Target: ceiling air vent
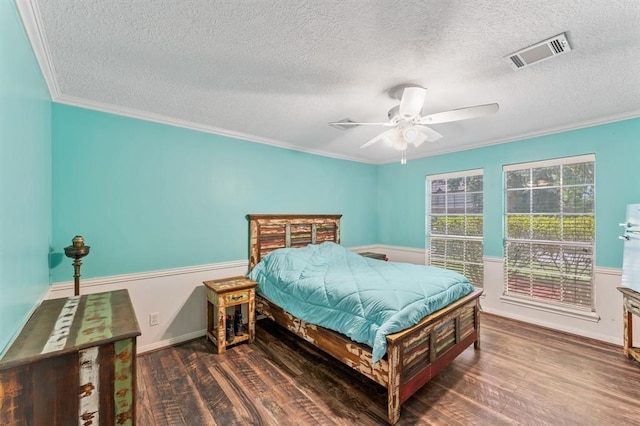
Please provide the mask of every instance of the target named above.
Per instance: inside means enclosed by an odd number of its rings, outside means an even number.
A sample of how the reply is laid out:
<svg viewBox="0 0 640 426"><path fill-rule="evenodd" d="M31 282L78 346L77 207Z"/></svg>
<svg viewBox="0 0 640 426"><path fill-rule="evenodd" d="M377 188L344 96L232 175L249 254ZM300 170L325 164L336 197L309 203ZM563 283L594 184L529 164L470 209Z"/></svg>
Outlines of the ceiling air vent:
<svg viewBox="0 0 640 426"><path fill-rule="evenodd" d="M526 67L533 64L567 52L571 50L571 47L566 37L565 32L549 39L535 44L512 54L507 56L508 59L512 67L516 70Z"/></svg>

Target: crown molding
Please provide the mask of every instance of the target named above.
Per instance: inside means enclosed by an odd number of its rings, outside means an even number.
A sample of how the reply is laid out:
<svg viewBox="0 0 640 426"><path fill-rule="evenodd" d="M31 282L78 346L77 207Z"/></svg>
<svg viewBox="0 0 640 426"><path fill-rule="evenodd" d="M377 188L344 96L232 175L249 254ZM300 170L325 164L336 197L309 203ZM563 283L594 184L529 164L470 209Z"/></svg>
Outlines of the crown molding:
<svg viewBox="0 0 640 426"><path fill-rule="evenodd" d="M35 56L40 68L49 91L51 99L54 101L60 96L60 92L53 67L46 37L42 30L43 26L40 12L38 8L35 0L16 0L16 4L28 38Z"/></svg>
<svg viewBox="0 0 640 426"><path fill-rule="evenodd" d="M58 103L164 124L272 146L336 159L375 165L391 164L397 162L397 158L379 161L365 160L361 158L344 155L322 150L301 147L287 142L219 128L130 108L88 100L62 94L56 79L46 36L43 31L41 15L36 0L15 0L30 43L50 93L52 101ZM415 160L423 158L446 154L539 137L611 123L640 117L640 109L632 112L562 126L558 126L548 129L526 133L507 138L496 139L450 149L444 148L426 153L407 156L407 160Z"/></svg>
<svg viewBox="0 0 640 426"><path fill-rule="evenodd" d="M194 130L271 146L342 160L374 165L384 165L398 162L397 158L380 161L372 161L321 150L300 147L286 142L245 133L237 132L152 113L131 108L93 101L66 95L54 96L52 91L52 100L57 103L94 110L137 119ZM640 110L601 119L582 122L566 126L560 126L542 131L523 134L510 138L491 140L453 149L441 149L433 152L407 157L407 160L413 160L507 143L539 137L617 122L640 117Z"/></svg>
<svg viewBox="0 0 640 426"><path fill-rule="evenodd" d="M131 108L99 102L62 94L56 79L47 40L43 30L41 15L35 0L15 0L30 43L48 88L53 102L89 109L132 118L189 129L212 134L264 144L280 148L286 149L343 160L369 164L377 164L373 162L364 160L360 158L338 154L327 151L300 147L286 142L245 133L237 132L152 113Z"/></svg>
<svg viewBox="0 0 640 426"><path fill-rule="evenodd" d="M212 126L197 123L126 107L109 104L66 95L59 95L53 100L57 103L94 110L107 113L178 127L209 133L231 138L243 140L306 153L343 160L369 164L376 164L376 163L359 158L343 155L321 150L300 147L293 144L273 139L261 137L246 133L232 131Z"/></svg>
<svg viewBox="0 0 640 426"><path fill-rule="evenodd" d="M636 110L631 112L606 117L592 120L585 121L564 126L558 126L540 131L526 133L511 137L481 142L475 144L469 145L455 149L443 149L428 153L415 155L411 156L407 156L407 160L412 160L463 151L495 145L519 141L539 137L597 126L636 118L640 118L640 110ZM395 159L392 161L375 163L378 165L389 164L397 162Z"/></svg>

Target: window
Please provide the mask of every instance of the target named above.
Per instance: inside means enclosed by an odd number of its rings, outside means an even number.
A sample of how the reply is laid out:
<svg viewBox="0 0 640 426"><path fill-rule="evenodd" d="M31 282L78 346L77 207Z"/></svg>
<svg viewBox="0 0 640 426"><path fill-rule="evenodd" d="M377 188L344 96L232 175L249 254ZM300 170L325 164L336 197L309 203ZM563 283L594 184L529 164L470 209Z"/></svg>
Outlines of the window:
<svg viewBox="0 0 640 426"><path fill-rule="evenodd" d="M595 205L595 158L592 154L580 157L566 158L534 163L504 166L505 190L505 234L506 272L505 295L567 305L572 308L588 309L593 310L593 274L595 223L594 209Z"/></svg>
<svg viewBox="0 0 640 426"><path fill-rule="evenodd" d="M475 286L482 287L483 281L483 178L481 169L465 172L431 176L427 176L427 242L428 264L457 271L466 276Z"/></svg>

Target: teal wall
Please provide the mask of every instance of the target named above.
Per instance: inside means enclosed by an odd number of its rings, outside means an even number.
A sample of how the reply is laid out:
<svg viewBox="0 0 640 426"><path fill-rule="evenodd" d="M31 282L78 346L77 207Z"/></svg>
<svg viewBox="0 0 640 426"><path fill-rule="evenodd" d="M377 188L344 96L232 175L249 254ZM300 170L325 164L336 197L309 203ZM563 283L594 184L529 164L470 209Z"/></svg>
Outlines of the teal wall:
<svg viewBox="0 0 640 426"><path fill-rule="evenodd" d="M23 28L14 3L4 0L0 2L0 252L0 354L26 320L34 305L45 295L49 285L48 255L51 232L51 142L50 138L51 114L49 94Z"/></svg>
<svg viewBox="0 0 640 426"><path fill-rule="evenodd" d="M427 175L474 169L484 169L484 210L485 217L484 234L485 256L503 257L503 238L502 225L503 202L502 165L593 153L596 155L596 266L622 268L622 245L617 237L620 231L618 224L625 219L626 204L640 202L640 118L613 123L503 144L409 161L403 166L397 163L380 166L378 170L378 243L419 248L425 248L425 179ZM446 138L437 143L446 143Z"/></svg>
<svg viewBox="0 0 640 426"><path fill-rule="evenodd" d="M71 281L73 273L69 260L62 256L63 248L71 243L73 236L81 234L91 248L91 253L83 260L82 277L87 278L165 269L248 258L248 223L245 216L250 213L343 213L342 241L347 247L377 243L377 170L376 166L318 156L206 133L78 108L53 104L53 236L54 258L52 282Z"/></svg>
<svg viewBox="0 0 640 426"><path fill-rule="evenodd" d="M483 168L485 179L485 255L502 257L502 165L592 153L596 153L596 265L620 269L622 262L622 246L617 239L626 204L640 202L639 159L640 118L489 147L409 161L404 167L397 163L377 166L328 158L180 128L51 103L47 89L23 29L13 1L0 1L0 249L0 353L47 290L50 282L71 281L73 272L70 260L61 253L75 235L82 234L93 250L84 261L82 276L89 278L247 259L247 213L343 213L342 242L347 246L382 244L423 248L425 237L425 175Z"/></svg>

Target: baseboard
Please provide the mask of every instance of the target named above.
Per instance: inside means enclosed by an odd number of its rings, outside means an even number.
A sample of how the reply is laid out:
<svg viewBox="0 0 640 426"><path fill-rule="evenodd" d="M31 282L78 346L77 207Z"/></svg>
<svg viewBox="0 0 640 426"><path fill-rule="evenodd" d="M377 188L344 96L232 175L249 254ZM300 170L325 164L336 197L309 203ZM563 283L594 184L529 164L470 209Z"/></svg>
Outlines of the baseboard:
<svg viewBox="0 0 640 426"><path fill-rule="evenodd" d="M483 312L494 315L550 329L577 336L589 338L607 343L614 344L618 346L622 346L622 339L590 331L583 328L574 328L561 325L556 322L548 322L536 319L529 316L515 314L501 310L483 307Z"/></svg>
<svg viewBox="0 0 640 426"><path fill-rule="evenodd" d="M181 343L203 337L206 335L206 329L200 330L185 334L172 338L158 341L150 344L139 346L137 348L137 353L140 354L164 348L170 346L177 345Z"/></svg>
<svg viewBox="0 0 640 426"><path fill-rule="evenodd" d="M489 314L511 319L529 324L535 325L564 333L570 334L596 340L607 343L610 343L618 346L622 346L622 339L602 334L585 331L584 329L579 329L568 327L564 327L555 323L551 323L534 319L529 316L523 316L495 309L485 309L482 311Z"/></svg>

